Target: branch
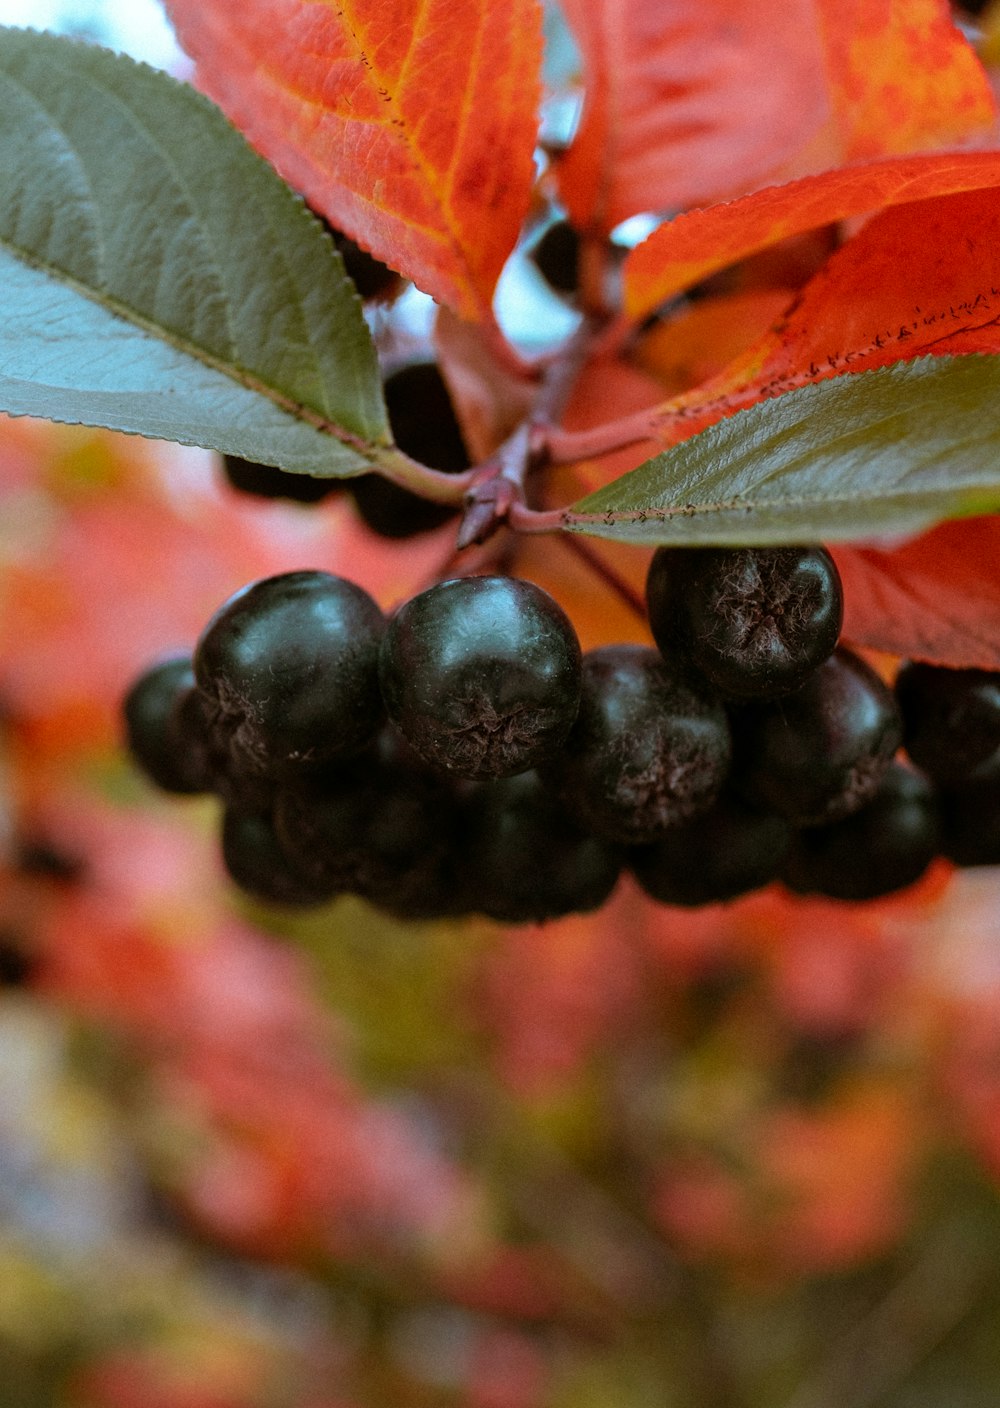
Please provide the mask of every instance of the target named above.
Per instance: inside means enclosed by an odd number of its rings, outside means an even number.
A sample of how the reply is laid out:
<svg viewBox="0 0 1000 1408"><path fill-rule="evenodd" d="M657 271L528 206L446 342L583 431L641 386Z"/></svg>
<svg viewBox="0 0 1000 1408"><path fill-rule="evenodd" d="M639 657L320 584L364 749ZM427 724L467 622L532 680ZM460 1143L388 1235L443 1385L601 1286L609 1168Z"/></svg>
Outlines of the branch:
<svg viewBox="0 0 1000 1408"><path fill-rule="evenodd" d="M554 464L567 464L601 457L644 441L661 442L656 430L663 420L662 408L651 408L581 431L569 431L553 426L547 433L545 444L548 462Z"/></svg>
<svg viewBox="0 0 1000 1408"><path fill-rule="evenodd" d="M595 329L593 322L585 319L544 371L538 393L529 415L488 461L473 471L465 495L466 511L458 536L458 549L484 541L506 522L523 531L551 531L561 525L556 520L541 527L526 504L526 484L529 474L549 460L548 448L549 438L590 355Z"/></svg>

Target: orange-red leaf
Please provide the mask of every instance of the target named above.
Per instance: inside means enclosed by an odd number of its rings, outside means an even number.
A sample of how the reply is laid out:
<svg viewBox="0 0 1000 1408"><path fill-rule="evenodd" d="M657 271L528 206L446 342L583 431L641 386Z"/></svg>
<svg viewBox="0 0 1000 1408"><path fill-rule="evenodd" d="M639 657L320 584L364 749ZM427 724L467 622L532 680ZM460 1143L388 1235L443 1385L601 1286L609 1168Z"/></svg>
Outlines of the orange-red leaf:
<svg viewBox="0 0 1000 1408"><path fill-rule="evenodd" d="M660 0L564 0L564 8L582 51L586 89L580 131L558 171L561 194L576 225L604 233L635 213L681 207L741 189L772 174L823 123L827 112L823 91L823 57L815 25L813 0L759 0L751 7L742 0L680 0L668 7ZM753 116L748 120L747 104L752 94Z"/></svg>
<svg viewBox="0 0 1000 1408"><path fill-rule="evenodd" d="M874 218L804 286L786 317L709 381L663 406L662 432L667 440L683 437L740 408L800 385L838 375L868 370L927 354L1000 353L1000 188L992 187L890 208ZM719 303L724 314L731 299L693 305L696 313Z"/></svg>
<svg viewBox="0 0 1000 1408"><path fill-rule="evenodd" d="M828 171L777 187L769 187L730 203L687 213L660 227L631 253L625 265L626 303L631 316L642 317L673 294L710 273L788 237L833 222L896 205L959 192L1000 185L1000 151L976 153L949 153L893 158Z"/></svg>
<svg viewBox="0 0 1000 1408"><path fill-rule="evenodd" d="M533 175L541 48L538 0L462 0L319 0L167 0L181 42L197 62L197 80L291 184L338 227L433 296L468 318L489 319L493 288L527 210Z"/></svg>
<svg viewBox="0 0 1000 1408"><path fill-rule="evenodd" d="M833 550L845 584L845 635L853 642L879 650L954 667L1000 668L1000 517L990 517L945 523L895 550L841 546Z"/></svg>
<svg viewBox="0 0 1000 1408"><path fill-rule="evenodd" d="M765 180L844 162L951 144L993 122L995 106L988 79L971 46L953 23L947 0L760 0L753 6L733 0L566 0L563 6L582 50L585 92L580 131L558 170L561 195L578 227L604 233L632 214L701 205L751 189Z"/></svg>
<svg viewBox="0 0 1000 1408"><path fill-rule="evenodd" d="M992 121L995 107L986 74L974 51L954 25L948 0L818 0L817 10L830 76L829 95L843 160L853 161L954 143Z"/></svg>

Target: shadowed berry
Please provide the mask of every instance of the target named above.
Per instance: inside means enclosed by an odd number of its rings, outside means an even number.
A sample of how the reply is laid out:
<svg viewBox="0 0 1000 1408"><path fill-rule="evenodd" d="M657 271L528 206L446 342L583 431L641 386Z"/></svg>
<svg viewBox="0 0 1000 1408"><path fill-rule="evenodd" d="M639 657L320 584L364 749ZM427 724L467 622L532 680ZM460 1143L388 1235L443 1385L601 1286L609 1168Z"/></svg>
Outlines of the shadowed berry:
<svg viewBox="0 0 1000 1408"><path fill-rule="evenodd" d="M304 504L315 504L344 488L343 481L284 471L277 467L252 461L233 455L223 455L222 462L225 477L230 486L247 495L267 499L284 499Z"/></svg>
<svg viewBox="0 0 1000 1408"><path fill-rule="evenodd" d="M222 855L227 872L238 887L251 896L266 903L302 907L320 904L331 898L334 891L318 884L303 875L282 848L276 835L271 818L267 813L245 812L229 807L224 813L222 831Z"/></svg>
<svg viewBox="0 0 1000 1408"><path fill-rule="evenodd" d="M840 647L796 692L776 700L755 702L742 707L734 718L734 786L753 805L782 814L798 826L822 825L836 821L863 806L874 795L902 738L901 720L893 695L866 662Z"/></svg>
<svg viewBox="0 0 1000 1408"><path fill-rule="evenodd" d="M607 839L628 844L645 844L711 805L724 783L730 759L730 733L724 708L710 684L665 662L659 652L647 646L619 645L594 649L584 657L580 712L565 747L545 772L579 825Z"/></svg>
<svg viewBox="0 0 1000 1408"><path fill-rule="evenodd" d="M572 913L596 910L611 895L622 867L621 848L587 834L574 825L535 771L480 786L468 803L468 835L463 844L463 859L468 871L468 888L475 911L505 923L541 922Z"/></svg>
<svg viewBox="0 0 1000 1408"><path fill-rule="evenodd" d="M403 367L386 378L384 393L392 434L397 446L413 459L429 467L448 473L460 473L469 467L469 460L448 390L436 363L422 362ZM457 515L457 508L428 501L373 472L351 480L351 490L360 516L369 528L381 537L403 539L436 529Z"/></svg>
<svg viewBox="0 0 1000 1408"><path fill-rule="evenodd" d="M786 820L771 813L757 811L725 792L707 812L666 832L656 843L631 850L628 863L645 893L663 904L693 907L729 900L762 887L777 878L792 838L792 828Z"/></svg>
<svg viewBox="0 0 1000 1408"><path fill-rule="evenodd" d="M928 780L896 761L890 767L873 799L855 813L829 826L802 831L797 836L781 876L787 886L800 893L817 893L840 900L865 901L900 890L918 881L938 852L940 834L936 798Z"/></svg>
<svg viewBox="0 0 1000 1408"><path fill-rule="evenodd" d="M133 758L152 781L163 790L178 794L194 794L210 790L212 785L204 739L190 723L189 702L195 691L195 678L190 656L175 656L160 662L145 671L129 690L123 703L127 746Z"/></svg>
<svg viewBox="0 0 1000 1408"><path fill-rule="evenodd" d="M982 780L992 775L1000 775L1000 674L976 669L952 669L908 661L899 670L894 689L903 716L904 746L915 764L940 783L957 784Z"/></svg>
<svg viewBox="0 0 1000 1408"><path fill-rule="evenodd" d="M972 867L1000 865L1000 778L992 779L964 787L942 788L939 797L942 826L942 853L959 866Z"/></svg>
<svg viewBox="0 0 1000 1408"><path fill-rule="evenodd" d="M550 287L556 292L563 295L574 295L579 287L579 270L580 236L568 221L560 220L548 226L531 249L530 257Z"/></svg>
<svg viewBox="0 0 1000 1408"><path fill-rule="evenodd" d="M241 771L279 776L357 753L374 737L384 718L378 687L377 659L385 618L369 594L350 582L320 571L299 571L258 581L237 592L211 618L196 646L194 665L198 686L218 710Z"/></svg>
<svg viewBox="0 0 1000 1408"><path fill-rule="evenodd" d="M839 575L831 556L821 547L711 549L659 549L653 557L647 580L647 604L651 630L663 654L686 648L695 664L726 694L738 697L772 697L796 690L835 648L842 623L843 605Z"/></svg>
<svg viewBox="0 0 1000 1408"><path fill-rule="evenodd" d="M472 779L513 775L537 765L553 754L563 742L577 713L580 683L580 647L571 623L556 602L539 588L523 580L498 576L455 579L440 583L405 603L390 621L382 647L380 669L383 696L391 718L417 753L432 765Z"/></svg>

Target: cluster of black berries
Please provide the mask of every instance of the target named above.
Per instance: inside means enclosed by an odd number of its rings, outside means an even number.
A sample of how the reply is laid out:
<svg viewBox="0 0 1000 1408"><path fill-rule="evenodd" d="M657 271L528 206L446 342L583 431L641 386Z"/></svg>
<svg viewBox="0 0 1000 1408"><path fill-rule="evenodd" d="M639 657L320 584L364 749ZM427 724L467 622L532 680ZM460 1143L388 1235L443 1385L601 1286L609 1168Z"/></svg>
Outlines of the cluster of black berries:
<svg viewBox="0 0 1000 1408"><path fill-rule="evenodd" d="M862 659L838 645L843 603L835 564L823 548L659 550L651 564L646 599L656 647L610 645L582 654L570 620L546 593L526 581L497 575L443 581L408 601L388 621L372 598L349 581L314 570L257 581L232 596L209 621L191 658L173 658L152 668L133 687L124 706L130 748L151 779L172 792L216 792L224 802L222 849L229 874L249 893L268 902L310 906L352 892L405 919L480 914L506 922L540 921L601 906L627 867L650 897L667 904L695 906L734 898L778 879L795 891L863 901L909 885L943 852L964 865L1000 862L1000 676L908 664L893 692ZM894 758L904 741L914 767Z"/></svg>

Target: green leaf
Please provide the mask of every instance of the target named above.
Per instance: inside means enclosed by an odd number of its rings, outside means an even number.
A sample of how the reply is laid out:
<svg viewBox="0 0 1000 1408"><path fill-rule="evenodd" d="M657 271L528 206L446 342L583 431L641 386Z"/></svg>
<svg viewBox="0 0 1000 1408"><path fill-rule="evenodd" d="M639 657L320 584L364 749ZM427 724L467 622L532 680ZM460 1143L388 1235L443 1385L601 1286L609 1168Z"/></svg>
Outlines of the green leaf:
<svg viewBox="0 0 1000 1408"><path fill-rule="evenodd" d="M919 531L944 519L1000 510L1000 356L975 355L963 357L929 357L802 387L734 414L574 504L562 518L566 529L637 544L755 545L855 539Z"/></svg>
<svg viewBox="0 0 1000 1408"><path fill-rule="evenodd" d="M373 344L355 291L324 228L215 107L194 90L144 65L96 47L26 30L0 28L0 409L196 444L323 477L359 474L390 440Z"/></svg>

